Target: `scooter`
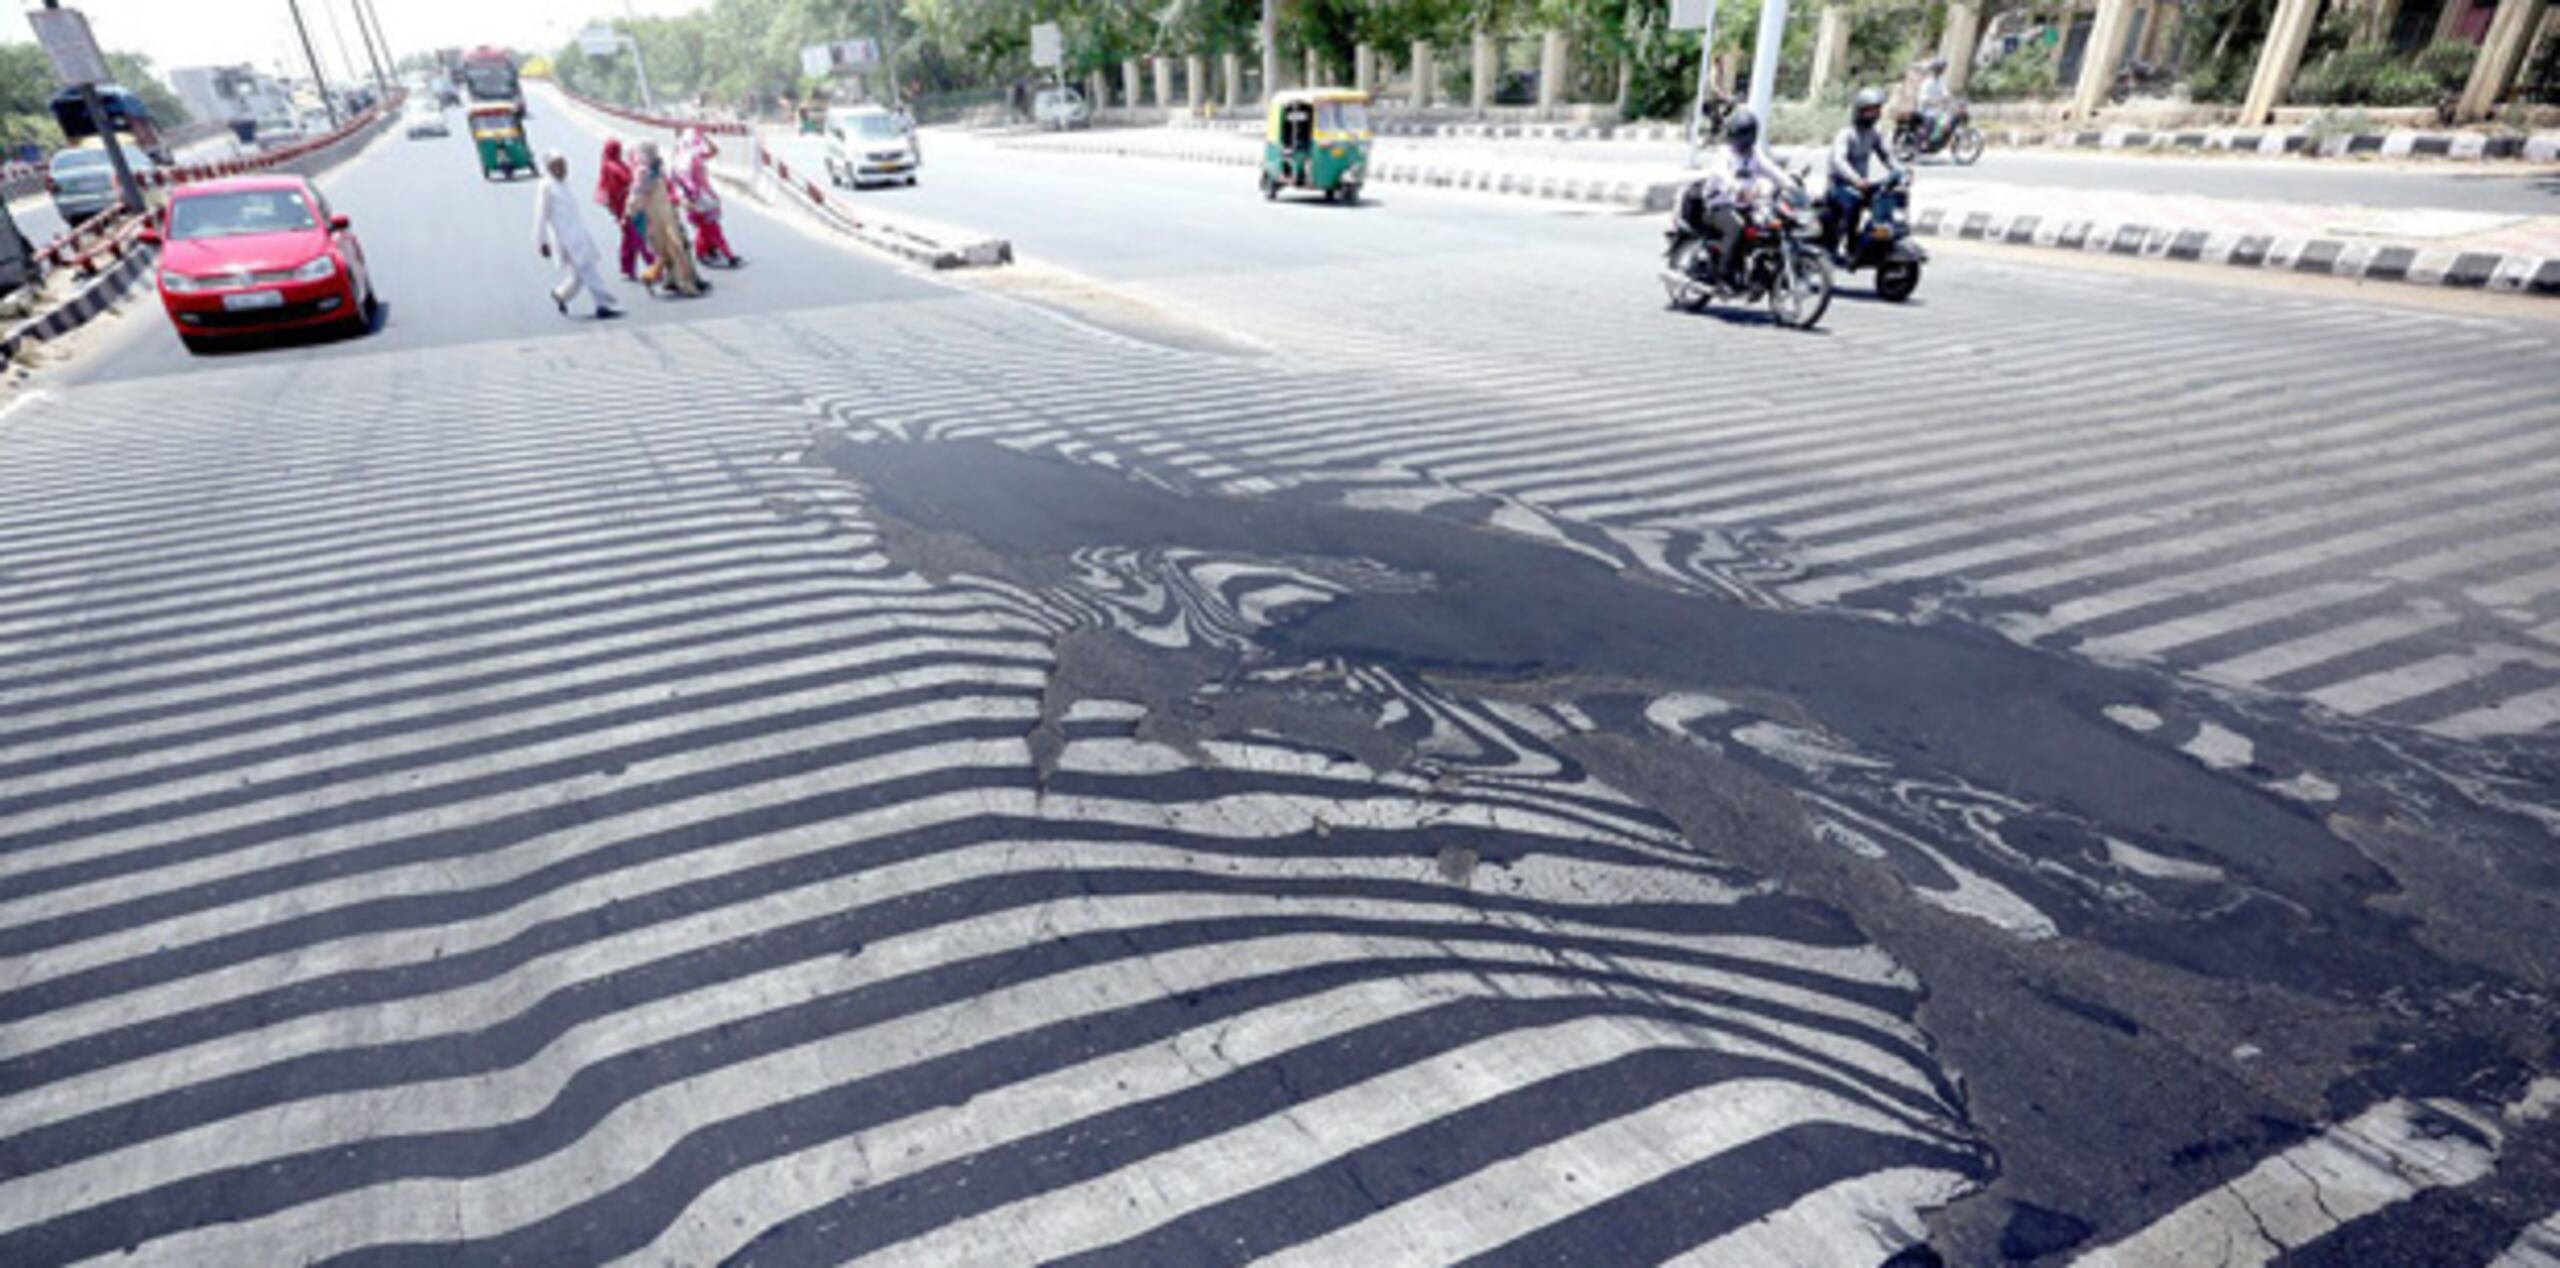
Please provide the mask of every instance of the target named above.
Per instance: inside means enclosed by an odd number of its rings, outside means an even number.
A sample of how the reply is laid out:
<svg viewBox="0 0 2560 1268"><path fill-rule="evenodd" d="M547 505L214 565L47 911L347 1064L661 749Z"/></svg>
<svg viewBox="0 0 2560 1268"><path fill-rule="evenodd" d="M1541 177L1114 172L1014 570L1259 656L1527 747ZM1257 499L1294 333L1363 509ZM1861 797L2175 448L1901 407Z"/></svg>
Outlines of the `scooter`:
<svg viewBox="0 0 2560 1268"><path fill-rule="evenodd" d="M1851 271L1874 269L1878 298L1899 304L1913 295L1928 257L1924 249L1911 240L1906 208L1910 176L1906 169L1886 177L1863 196L1861 209L1850 214L1850 224L1840 224L1837 204L1826 199L1822 212L1822 241L1837 267Z"/></svg>

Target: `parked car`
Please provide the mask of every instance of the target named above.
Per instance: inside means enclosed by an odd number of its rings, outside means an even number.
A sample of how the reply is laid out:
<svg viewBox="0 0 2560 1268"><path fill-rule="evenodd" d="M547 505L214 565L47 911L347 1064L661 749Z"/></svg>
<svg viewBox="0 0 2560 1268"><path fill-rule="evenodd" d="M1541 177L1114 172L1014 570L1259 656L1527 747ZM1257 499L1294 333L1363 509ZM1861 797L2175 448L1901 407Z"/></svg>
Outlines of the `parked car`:
<svg viewBox="0 0 2560 1268"><path fill-rule="evenodd" d="M58 215L67 226L75 226L116 205L120 202L112 161L104 147L93 140L55 152L47 166L46 184ZM138 181L146 177L156 166L145 152L131 144L120 145L126 162Z"/></svg>
<svg viewBox="0 0 2560 1268"><path fill-rule="evenodd" d="M911 128L899 116L877 105L832 108L827 112L825 130L825 165L829 181L840 188L894 182L915 185L921 160Z"/></svg>
<svg viewBox="0 0 2560 1268"><path fill-rule="evenodd" d="M290 114L273 114L258 120L255 130L255 144L262 149L270 150L290 147L305 139L305 132Z"/></svg>
<svg viewBox="0 0 2560 1268"><path fill-rule="evenodd" d="M407 139L417 139L423 137L445 137L450 135L444 111L429 96L419 96L412 99L403 111L403 121Z"/></svg>
<svg viewBox="0 0 2560 1268"><path fill-rule="evenodd" d="M1090 125L1091 109L1079 90L1068 85L1041 89L1034 98L1034 117L1039 126L1061 130Z"/></svg>
<svg viewBox="0 0 2560 1268"><path fill-rule="evenodd" d="M160 244L157 281L160 298L183 344L195 353L224 338L308 328L339 328L356 334L369 330L379 306L362 247L346 215L334 211L318 188L301 176L255 174L179 186L145 231L145 240Z"/></svg>

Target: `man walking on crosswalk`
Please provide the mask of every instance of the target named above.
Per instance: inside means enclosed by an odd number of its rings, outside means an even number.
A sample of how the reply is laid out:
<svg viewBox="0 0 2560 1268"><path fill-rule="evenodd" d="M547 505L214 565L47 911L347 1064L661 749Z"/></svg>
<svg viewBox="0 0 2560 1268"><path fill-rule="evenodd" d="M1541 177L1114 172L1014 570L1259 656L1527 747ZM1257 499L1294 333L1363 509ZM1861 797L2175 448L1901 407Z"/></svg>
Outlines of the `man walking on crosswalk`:
<svg viewBox="0 0 2560 1268"><path fill-rule="evenodd" d="M540 254L548 260L557 255L567 271L551 292L555 305L565 317L569 303L583 287L592 297L597 319L609 319L620 315L618 305L605 285L600 250L580 218L580 204L566 186L568 166L564 155L555 149L545 153L544 174L536 194L535 241Z"/></svg>

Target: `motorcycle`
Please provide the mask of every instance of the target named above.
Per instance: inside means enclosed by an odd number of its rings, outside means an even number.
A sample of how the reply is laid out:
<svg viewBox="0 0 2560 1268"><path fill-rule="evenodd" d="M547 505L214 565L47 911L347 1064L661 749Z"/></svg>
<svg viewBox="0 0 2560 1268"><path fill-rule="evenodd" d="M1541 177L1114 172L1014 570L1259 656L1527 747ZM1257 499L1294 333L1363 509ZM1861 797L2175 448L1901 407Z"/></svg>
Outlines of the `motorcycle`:
<svg viewBox="0 0 2560 1268"><path fill-rule="evenodd" d="M1910 241L1907 202L1910 173L1902 170L1877 183L1862 199L1861 213L1851 212L1849 224L1837 223L1839 213L1827 201L1822 212L1822 243L1833 252L1836 265L1851 271L1874 269L1878 297L1899 304L1913 295L1928 255L1917 243Z"/></svg>
<svg viewBox="0 0 2560 1268"><path fill-rule="evenodd" d="M1952 101L1939 126L1933 132L1919 113L1905 114L1898 119L1892 142L1897 160L1908 165L1924 155L1945 153L1960 165L1969 166L1978 161L1984 149L1985 137L1970 121L1969 105L1963 98Z"/></svg>
<svg viewBox="0 0 2560 1268"><path fill-rule="evenodd" d="M1717 299L1746 303L1765 302L1775 323L1794 329L1811 329L1828 309L1833 285L1830 263L1813 239L1820 227L1800 180L1782 189L1775 198L1743 206L1744 226L1735 250L1742 254L1736 269L1726 270L1706 218L1710 208L1705 181L1693 182L1675 203L1661 276L1672 307L1696 313Z"/></svg>

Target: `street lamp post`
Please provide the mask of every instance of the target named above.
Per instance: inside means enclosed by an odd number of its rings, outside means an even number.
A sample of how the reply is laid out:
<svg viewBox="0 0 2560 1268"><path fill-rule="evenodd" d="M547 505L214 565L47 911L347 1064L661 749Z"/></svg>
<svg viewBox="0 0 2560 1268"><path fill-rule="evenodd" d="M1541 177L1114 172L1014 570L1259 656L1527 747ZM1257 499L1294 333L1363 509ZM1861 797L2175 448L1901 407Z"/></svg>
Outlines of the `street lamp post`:
<svg viewBox="0 0 2560 1268"><path fill-rule="evenodd" d="M644 110L655 111L654 100L646 77L645 66L636 35L625 34L622 39L631 52L637 86L641 96ZM625 0L626 18L636 23L636 16L632 11L630 0Z"/></svg>
<svg viewBox="0 0 2560 1268"><path fill-rule="evenodd" d="M383 60L395 75L398 71L398 63L389 45L386 31L380 21L378 11L370 0L356 0L362 7L369 21L371 30L381 47Z"/></svg>
<svg viewBox="0 0 2560 1268"><path fill-rule="evenodd" d="M1788 8L1788 0L1763 0L1753 64L1748 107L1766 130L1768 124Z"/></svg>
<svg viewBox="0 0 2560 1268"><path fill-rule="evenodd" d="M314 80L314 86L333 131L339 123L335 106L329 95L323 75L297 0L287 0L289 10L292 15L302 49Z"/></svg>
<svg viewBox="0 0 2560 1268"><path fill-rule="evenodd" d="M367 52L379 93L387 99L390 89L385 75L384 54L377 52L372 33L368 30L365 11L361 0L350 0L349 6L353 18L359 30L359 37Z"/></svg>

